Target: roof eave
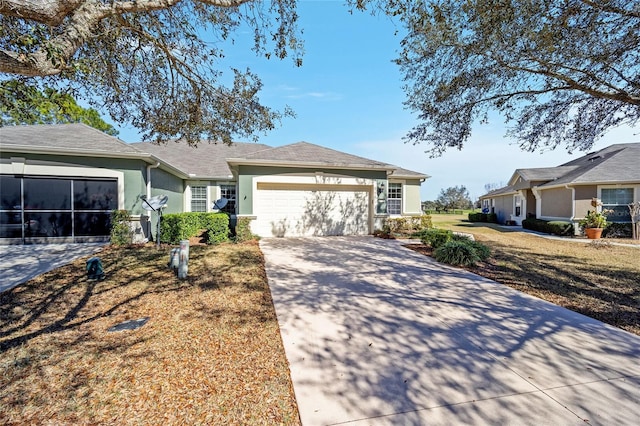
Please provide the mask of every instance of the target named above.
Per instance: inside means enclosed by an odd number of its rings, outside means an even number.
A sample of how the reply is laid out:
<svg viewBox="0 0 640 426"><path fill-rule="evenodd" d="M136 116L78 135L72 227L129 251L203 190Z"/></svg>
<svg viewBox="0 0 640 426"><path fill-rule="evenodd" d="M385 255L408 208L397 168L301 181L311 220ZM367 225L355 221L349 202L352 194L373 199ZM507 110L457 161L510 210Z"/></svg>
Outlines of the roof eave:
<svg viewBox="0 0 640 426"><path fill-rule="evenodd" d="M0 152L10 152L32 154L48 154L67 155L89 157L114 158L123 158L130 159L151 160L152 155L140 152L123 152L101 151L67 148L36 147L24 145L4 145L0 147Z"/></svg>
<svg viewBox="0 0 640 426"><path fill-rule="evenodd" d="M553 189L571 187L582 186L605 185L611 186L613 185L617 186L628 185L637 185L640 181L640 180L632 180L624 181L616 180L614 181L601 181L581 182L577 181L556 183L552 183L540 185L535 187L536 189L541 190Z"/></svg>

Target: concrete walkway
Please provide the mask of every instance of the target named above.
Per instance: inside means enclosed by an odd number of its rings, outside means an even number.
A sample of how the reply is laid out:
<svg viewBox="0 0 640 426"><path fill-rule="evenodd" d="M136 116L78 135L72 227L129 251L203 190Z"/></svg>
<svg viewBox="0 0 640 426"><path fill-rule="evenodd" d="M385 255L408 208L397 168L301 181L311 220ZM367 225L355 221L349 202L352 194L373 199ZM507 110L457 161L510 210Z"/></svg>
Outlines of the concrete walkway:
<svg viewBox="0 0 640 426"><path fill-rule="evenodd" d="M91 255L102 249L105 243L84 243L80 244L48 244L26 245L0 245L0 292L10 289L41 274L70 263L78 258Z"/></svg>
<svg viewBox="0 0 640 426"><path fill-rule="evenodd" d="M445 266L401 246L397 241L364 237L265 239L259 242L266 259L266 267L303 425L351 424L356 425L637 425L640 418L640 337L516 291L508 287L452 267Z"/></svg>

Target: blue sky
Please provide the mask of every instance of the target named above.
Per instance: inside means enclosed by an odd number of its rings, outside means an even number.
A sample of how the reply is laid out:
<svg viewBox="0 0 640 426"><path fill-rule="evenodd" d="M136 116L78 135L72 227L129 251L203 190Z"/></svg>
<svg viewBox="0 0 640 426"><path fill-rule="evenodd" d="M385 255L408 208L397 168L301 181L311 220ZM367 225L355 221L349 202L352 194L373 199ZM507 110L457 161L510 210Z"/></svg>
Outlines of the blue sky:
<svg viewBox="0 0 640 426"><path fill-rule="evenodd" d="M298 117L283 120L281 127L260 138L259 142L274 146L304 141L425 173L431 176L422 186L422 200L435 200L442 189L459 185L466 186L474 200L485 192L484 187L486 183L506 183L516 168L555 166L583 155L580 151L570 155L562 147L545 153L522 152L511 140L505 138L505 128L499 117L488 124L475 127L471 138L462 151L450 150L440 157L432 159L424 152L428 146L404 144L402 138L417 122L414 115L403 108L404 95L400 71L392 61L397 55L401 38L395 31L403 32L388 17L359 12L350 13L341 1L314 1L304 0L299 3L300 28L304 30L305 51L303 67L294 67L292 60L262 59L250 51L250 33L245 43L241 40L225 51L227 64L242 69L249 67L261 77L264 85L260 100L268 106L281 110L288 104ZM611 132L594 146L593 151L614 143L639 142L638 129L621 128ZM135 142L141 140L134 128L119 128L121 140Z"/></svg>

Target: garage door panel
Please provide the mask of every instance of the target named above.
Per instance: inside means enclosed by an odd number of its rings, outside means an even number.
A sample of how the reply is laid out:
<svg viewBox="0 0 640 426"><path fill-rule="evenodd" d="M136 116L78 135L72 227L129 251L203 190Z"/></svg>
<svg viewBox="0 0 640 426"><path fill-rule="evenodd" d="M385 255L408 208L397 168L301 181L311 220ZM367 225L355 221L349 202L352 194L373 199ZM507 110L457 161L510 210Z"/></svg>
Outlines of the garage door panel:
<svg viewBox="0 0 640 426"><path fill-rule="evenodd" d="M281 185L274 189L258 189L256 200L257 209L256 214L257 218L252 225L255 233L264 236L312 236L335 235L365 235L369 233L369 193L367 188L357 187L359 191L347 190L324 190L325 187L313 186L317 190L311 190L307 185L303 190L299 186Z"/></svg>

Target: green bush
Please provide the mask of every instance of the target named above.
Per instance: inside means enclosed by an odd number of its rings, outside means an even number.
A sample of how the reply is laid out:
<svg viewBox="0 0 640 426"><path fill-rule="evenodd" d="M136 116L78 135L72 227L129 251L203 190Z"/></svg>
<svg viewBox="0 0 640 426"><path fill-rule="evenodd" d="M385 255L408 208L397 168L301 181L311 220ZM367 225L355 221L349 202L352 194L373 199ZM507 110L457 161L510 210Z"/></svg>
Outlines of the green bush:
<svg viewBox="0 0 640 426"><path fill-rule="evenodd" d="M555 235L564 236L570 236L574 235L574 226L572 222L566 221L548 221L547 226L548 232Z"/></svg>
<svg viewBox="0 0 640 426"><path fill-rule="evenodd" d="M228 240L229 228L229 217L224 213L215 213L190 212L186 213L167 214L162 217L161 226L161 242L173 244L178 244L181 240L185 240L198 235L201 230L205 229L205 239L208 244L220 243Z"/></svg>
<svg viewBox="0 0 640 426"><path fill-rule="evenodd" d="M396 235L413 236L417 233L425 229L431 228L433 227L431 217L430 215L422 215L420 216L416 216L393 218L387 218L384 222L382 232L383 234Z"/></svg>
<svg viewBox="0 0 640 426"><path fill-rule="evenodd" d="M603 237L610 238L632 238L633 234L632 229L632 223L627 223L609 222L603 232Z"/></svg>
<svg viewBox="0 0 640 426"><path fill-rule="evenodd" d="M468 242L460 240L452 240L435 249L433 254L435 259L440 262L458 266L473 266L481 259L476 249Z"/></svg>
<svg viewBox="0 0 640 426"><path fill-rule="evenodd" d="M252 240L258 238L251 231L250 225L251 223L251 219L247 217L238 217L235 229L235 235L234 240L237 242L243 242Z"/></svg>
<svg viewBox="0 0 640 426"><path fill-rule="evenodd" d="M572 222L566 221L548 221L532 218L527 218L522 221L522 228L539 232L563 236L569 236L574 235L574 226Z"/></svg>
<svg viewBox="0 0 640 426"><path fill-rule="evenodd" d="M205 235L205 240L207 244L216 244L228 241L229 239L229 216L224 213L205 213L206 217L203 217L201 223L206 230Z"/></svg>
<svg viewBox="0 0 640 426"><path fill-rule="evenodd" d="M438 229L429 229L424 232L420 240L425 244L427 244L434 249L436 249L441 246L453 239L453 232L448 230Z"/></svg>
<svg viewBox="0 0 640 426"><path fill-rule="evenodd" d="M126 210L112 210L110 219L111 223L110 238L111 245L124 245L131 244L133 235L133 231L130 224L131 220L130 213Z"/></svg>
<svg viewBox="0 0 640 426"><path fill-rule="evenodd" d="M467 244L471 246L476 252L481 261L487 260L491 255L491 251L489 247L479 242L469 240Z"/></svg>
<svg viewBox="0 0 640 426"><path fill-rule="evenodd" d="M473 212L468 214L468 220L471 222L483 222L483 213L479 212Z"/></svg>
<svg viewBox="0 0 640 426"><path fill-rule="evenodd" d="M496 213L484 213L478 212L476 213L470 213L468 214L468 218L470 222L477 222L496 223L498 222Z"/></svg>

